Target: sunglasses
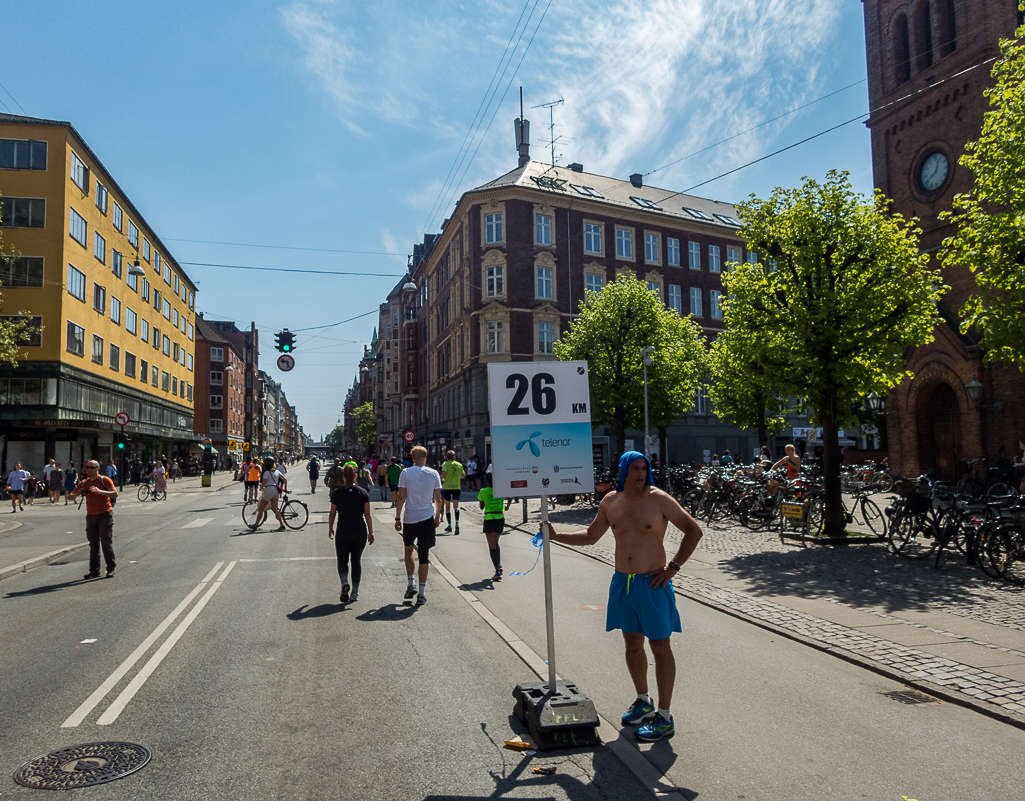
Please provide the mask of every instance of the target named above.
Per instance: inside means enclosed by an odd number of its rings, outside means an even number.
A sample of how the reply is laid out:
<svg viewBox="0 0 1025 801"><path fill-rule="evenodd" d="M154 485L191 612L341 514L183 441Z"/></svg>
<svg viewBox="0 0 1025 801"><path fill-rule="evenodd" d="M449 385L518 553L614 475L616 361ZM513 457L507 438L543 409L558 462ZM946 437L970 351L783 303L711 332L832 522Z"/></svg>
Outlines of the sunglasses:
<svg viewBox="0 0 1025 801"><path fill-rule="evenodd" d="M82 469L91 470L97 470L100 468L97 466L93 466L87 465Z"/></svg>

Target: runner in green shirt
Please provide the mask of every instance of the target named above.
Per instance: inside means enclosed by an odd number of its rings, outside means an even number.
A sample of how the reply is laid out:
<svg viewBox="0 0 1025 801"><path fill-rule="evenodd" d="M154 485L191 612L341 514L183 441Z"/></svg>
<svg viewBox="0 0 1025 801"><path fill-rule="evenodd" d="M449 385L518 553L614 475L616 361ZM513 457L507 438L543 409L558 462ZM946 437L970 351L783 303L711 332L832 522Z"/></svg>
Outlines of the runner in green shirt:
<svg viewBox="0 0 1025 801"><path fill-rule="evenodd" d="M395 455L391 459L391 464L386 468L387 479L391 496L393 499L392 508L396 508L395 498L399 488L399 478L403 468Z"/></svg>
<svg viewBox="0 0 1025 801"><path fill-rule="evenodd" d="M449 450L446 455L448 460L443 463L441 471L442 477L442 493L444 501L445 513L448 524L445 531L452 531L452 520L449 508L450 501L455 510L455 535L459 535L459 526L460 516L459 507L461 484L465 471L462 464L455 460L455 451Z"/></svg>
<svg viewBox="0 0 1025 801"><path fill-rule="evenodd" d="M480 508L484 511L483 530L487 540L490 556L496 571L491 581L500 581L503 576L503 569L501 563L499 540L504 528L503 498L495 497L491 485L492 474L484 474L483 479L485 485L479 492L477 496ZM504 508L508 509L512 499L505 500Z"/></svg>

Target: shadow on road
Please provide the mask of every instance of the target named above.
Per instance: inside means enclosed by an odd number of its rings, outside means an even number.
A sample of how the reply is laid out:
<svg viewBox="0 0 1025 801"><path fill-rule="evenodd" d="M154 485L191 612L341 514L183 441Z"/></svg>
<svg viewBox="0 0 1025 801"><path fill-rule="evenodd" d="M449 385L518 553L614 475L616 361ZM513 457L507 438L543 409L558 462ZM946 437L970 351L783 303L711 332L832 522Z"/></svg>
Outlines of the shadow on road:
<svg viewBox="0 0 1025 801"><path fill-rule="evenodd" d="M390 604L376 609L371 609L361 614L356 616L357 620L372 622L391 622L405 620L412 616L416 612L416 607L412 605L398 604Z"/></svg>
<svg viewBox="0 0 1025 801"><path fill-rule="evenodd" d="M40 595L59 591L65 588L83 584L91 583L97 579L93 579L87 580L79 579L77 580L69 581L55 584L43 585L27 590L7 593L2 597L7 598L13 598Z"/></svg>
<svg viewBox="0 0 1025 801"><path fill-rule="evenodd" d="M345 604L337 603L339 604L321 604L317 606L311 607L304 605L285 616L290 620L297 621L308 619L324 617L341 612L345 610Z"/></svg>
<svg viewBox="0 0 1025 801"><path fill-rule="evenodd" d="M477 591L494 589L496 584L492 579L488 578L472 583L464 583L459 586L459 590L470 591Z"/></svg>

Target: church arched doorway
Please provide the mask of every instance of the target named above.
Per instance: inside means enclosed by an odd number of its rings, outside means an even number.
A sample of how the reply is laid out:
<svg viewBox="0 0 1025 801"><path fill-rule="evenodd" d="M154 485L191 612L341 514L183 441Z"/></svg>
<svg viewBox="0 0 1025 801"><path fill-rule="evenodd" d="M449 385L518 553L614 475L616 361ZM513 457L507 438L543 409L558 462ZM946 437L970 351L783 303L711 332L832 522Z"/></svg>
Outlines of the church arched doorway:
<svg viewBox="0 0 1025 801"><path fill-rule="evenodd" d="M918 420L919 463L923 471L933 477L948 481L957 480L957 464L961 459L961 411L957 395L948 383L938 383L928 400L920 409Z"/></svg>

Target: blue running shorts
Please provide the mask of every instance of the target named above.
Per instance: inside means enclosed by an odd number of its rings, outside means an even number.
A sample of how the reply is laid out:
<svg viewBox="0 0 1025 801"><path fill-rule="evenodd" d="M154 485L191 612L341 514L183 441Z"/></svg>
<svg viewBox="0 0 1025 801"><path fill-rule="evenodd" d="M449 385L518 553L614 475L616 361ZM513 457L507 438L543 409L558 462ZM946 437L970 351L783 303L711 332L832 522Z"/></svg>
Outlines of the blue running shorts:
<svg viewBox="0 0 1025 801"><path fill-rule="evenodd" d="M672 632L682 632L681 622L671 581L656 590L650 586L651 577L644 574L628 574L615 571L610 584L606 631L618 629L628 633L641 633L650 640L660 640L669 638Z"/></svg>

